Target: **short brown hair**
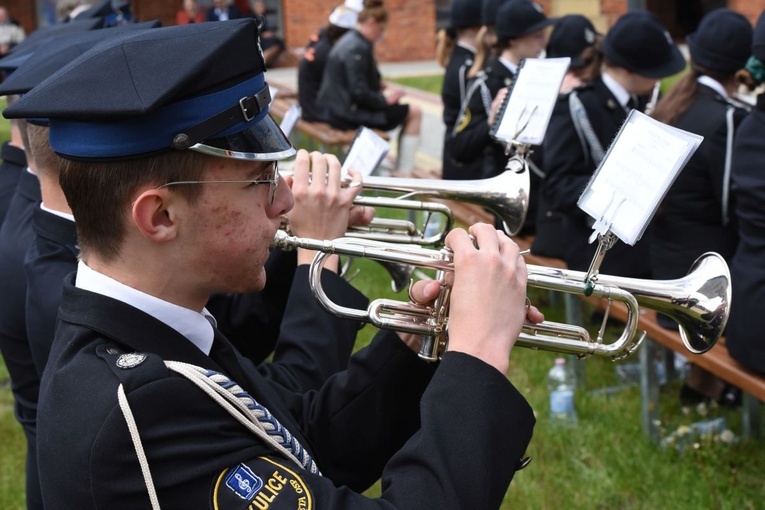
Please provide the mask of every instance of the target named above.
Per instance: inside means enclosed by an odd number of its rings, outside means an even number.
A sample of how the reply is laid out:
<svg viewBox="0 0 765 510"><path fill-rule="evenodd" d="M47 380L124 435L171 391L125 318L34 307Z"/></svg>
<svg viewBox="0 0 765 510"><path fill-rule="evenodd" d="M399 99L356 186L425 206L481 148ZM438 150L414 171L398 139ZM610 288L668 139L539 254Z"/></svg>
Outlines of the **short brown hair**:
<svg viewBox="0 0 765 510"><path fill-rule="evenodd" d="M49 127L31 123L27 123L26 127L28 143L28 149L35 164L38 175L47 174L55 175L58 170L58 158L51 148L49 142Z"/></svg>
<svg viewBox="0 0 765 510"><path fill-rule="evenodd" d="M168 152L138 159L102 162L98 161L77 161L57 157L60 183L76 220L78 239L82 256L86 258L89 253L96 254L106 261L112 260L118 256L126 230L126 214L135 193L143 186L152 185L160 186L170 182L186 180L201 180L204 171L212 157L190 150ZM195 202L201 194L201 187L196 185L172 187L172 192L179 194L191 203Z"/></svg>

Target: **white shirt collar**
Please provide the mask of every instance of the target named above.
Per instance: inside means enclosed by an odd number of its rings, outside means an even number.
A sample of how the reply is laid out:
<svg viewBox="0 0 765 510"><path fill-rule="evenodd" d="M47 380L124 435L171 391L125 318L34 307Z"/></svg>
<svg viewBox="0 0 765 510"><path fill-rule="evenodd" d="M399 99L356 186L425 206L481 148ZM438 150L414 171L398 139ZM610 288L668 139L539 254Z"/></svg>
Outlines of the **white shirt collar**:
<svg viewBox="0 0 765 510"><path fill-rule="evenodd" d="M75 220L73 215L59 211L48 208L41 201L40 208L44 211L48 213L74 222Z"/></svg>
<svg viewBox="0 0 765 510"><path fill-rule="evenodd" d="M498 60L507 68L511 71L513 75L517 74L518 69L518 65L515 64L507 59L503 58L504 57L499 57Z"/></svg>
<svg viewBox="0 0 765 510"><path fill-rule="evenodd" d="M631 96L629 92L619 83L611 76L610 76L606 70L602 74L602 80L603 82L611 92L617 100L621 106L626 108L626 106Z"/></svg>
<svg viewBox="0 0 765 510"><path fill-rule="evenodd" d="M209 320L216 321L205 308L199 312L170 303L125 285L107 276L88 267L84 262L80 261L78 265L76 280L76 287L85 290L100 294L118 300L134 307L150 315L174 329L186 338L204 353L209 356L214 337L213 326Z"/></svg>
<svg viewBox="0 0 765 510"><path fill-rule="evenodd" d="M697 82L706 86L712 89L721 95L725 100L730 99L724 87L716 80L706 75L702 75L697 78Z"/></svg>
<svg viewBox="0 0 765 510"><path fill-rule="evenodd" d="M468 44L464 42L458 42L457 41L456 46L462 47L462 48L467 50L474 54L476 53L476 47L472 45Z"/></svg>

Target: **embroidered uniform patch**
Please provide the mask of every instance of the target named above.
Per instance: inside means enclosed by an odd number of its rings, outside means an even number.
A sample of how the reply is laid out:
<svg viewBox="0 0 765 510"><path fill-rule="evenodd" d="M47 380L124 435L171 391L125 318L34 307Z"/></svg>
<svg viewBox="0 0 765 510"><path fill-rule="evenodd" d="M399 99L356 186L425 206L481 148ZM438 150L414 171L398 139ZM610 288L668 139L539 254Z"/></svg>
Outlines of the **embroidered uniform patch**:
<svg viewBox="0 0 765 510"><path fill-rule="evenodd" d="M133 368L139 365L145 361L147 357L144 354L138 353L121 354L116 362L116 366L122 369L128 369Z"/></svg>
<svg viewBox="0 0 765 510"><path fill-rule="evenodd" d="M223 471L214 482L212 489L212 508L216 510L232 509L251 510L314 510L313 495L301 475L302 471L291 465L286 465L266 457L260 457Z"/></svg>
<svg viewBox="0 0 765 510"><path fill-rule="evenodd" d="M263 486L263 482L261 478L256 475L244 464L240 464L239 466L229 473L225 480L225 485L232 491L241 498L247 500L251 500Z"/></svg>

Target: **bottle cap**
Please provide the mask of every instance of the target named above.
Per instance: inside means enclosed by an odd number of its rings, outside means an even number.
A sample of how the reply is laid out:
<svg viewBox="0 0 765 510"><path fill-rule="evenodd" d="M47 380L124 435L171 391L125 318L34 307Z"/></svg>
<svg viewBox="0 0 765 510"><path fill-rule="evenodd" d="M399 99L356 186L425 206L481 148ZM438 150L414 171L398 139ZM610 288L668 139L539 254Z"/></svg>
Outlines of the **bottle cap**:
<svg viewBox="0 0 765 510"><path fill-rule="evenodd" d="M555 363L557 365L564 365L566 362L565 358L556 358Z"/></svg>

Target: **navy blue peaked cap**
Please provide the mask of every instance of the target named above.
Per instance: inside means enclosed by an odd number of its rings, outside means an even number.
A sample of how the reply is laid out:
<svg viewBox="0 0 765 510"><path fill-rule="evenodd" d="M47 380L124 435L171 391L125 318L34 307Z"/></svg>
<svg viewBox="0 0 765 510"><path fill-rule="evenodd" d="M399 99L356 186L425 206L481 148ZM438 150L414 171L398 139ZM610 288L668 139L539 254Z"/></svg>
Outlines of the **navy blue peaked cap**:
<svg viewBox="0 0 765 510"><path fill-rule="evenodd" d="M451 7L450 16L450 27L454 29L473 27L478 27L482 25L482 2L479 0L454 0Z"/></svg>
<svg viewBox="0 0 765 510"><path fill-rule="evenodd" d="M496 34L499 39L511 39L521 37L538 31L554 23L558 18L547 18L544 13L542 7L538 4L529 0L511 0L510 2L502 4L497 13L496 24Z"/></svg>
<svg viewBox="0 0 765 510"><path fill-rule="evenodd" d="M98 18L103 19L105 27L114 26L133 22L132 12L131 11L130 2L115 0L103 0L82 12L73 19L80 20L92 18Z"/></svg>
<svg viewBox="0 0 765 510"><path fill-rule="evenodd" d="M71 159L102 160L135 158L172 150L191 149L221 157L256 160L284 159L293 155L295 150L269 114L270 93L265 80L265 65L258 39L258 21L251 18L131 31L102 42L56 72L2 113L8 118L48 118L50 127L50 144L56 153Z"/></svg>
<svg viewBox="0 0 765 510"><path fill-rule="evenodd" d="M68 34L82 32L101 28L103 25L103 19L94 18L84 20L45 26L38 29L32 32L19 44L15 46L9 51L7 55L0 59L0 69L9 70L13 70L17 68L28 59L38 46L55 37L63 36Z"/></svg>
<svg viewBox="0 0 765 510"><path fill-rule="evenodd" d="M733 74L744 67L750 55L753 36L752 26L744 16L734 11L727 9L716 9L704 16L701 21L696 32L689 35L687 39L692 60L697 64L709 70L727 74Z"/></svg>
<svg viewBox="0 0 765 510"><path fill-rule="evenodd" d="M602 42L602 50L605 57L613 64L645 77L652 78L661 78L678 73L685 68L686 61L679 49L656 16L644 11L629 11L620 17L606 34Z"/></svg>
<svg viewBox="0 0 765 510"><path fill-rule="evenodd" d="M587 64L582 57L583 52L596 44L598 34L590 20L584 16L577 14L562 16L555 24L549 38L546 54L547 58L571 57L570 67L575 68L583 67Z"/></svg>
<svg viewBox="0 0 765 510"><path fill-rule="evenodd" d="M501 6L510 0L483 0L482 5L482 25L493 26L496 24L497 15L498 11Z"/></svg>
<svg viewBox="0 0 765 510"><path fill-rule="evenodd" d="M41 43L25 62L21 65L0 84L0 95L17 94L23 94L28 92L55 72L99 43L107 39L116 37L128 31L156 28L160 26L160 22L156 20L151 22L136 23L110 28L65 34L57 37L53 37Z"/></svg>

